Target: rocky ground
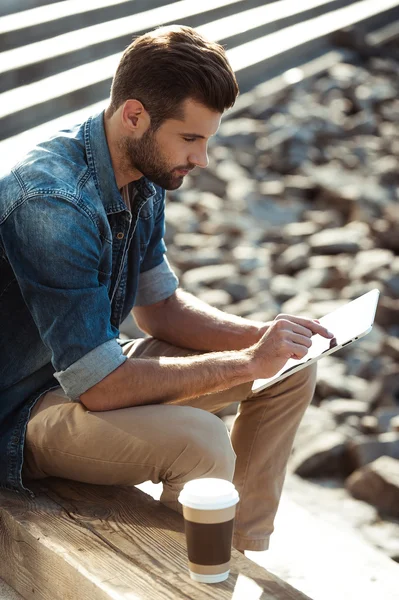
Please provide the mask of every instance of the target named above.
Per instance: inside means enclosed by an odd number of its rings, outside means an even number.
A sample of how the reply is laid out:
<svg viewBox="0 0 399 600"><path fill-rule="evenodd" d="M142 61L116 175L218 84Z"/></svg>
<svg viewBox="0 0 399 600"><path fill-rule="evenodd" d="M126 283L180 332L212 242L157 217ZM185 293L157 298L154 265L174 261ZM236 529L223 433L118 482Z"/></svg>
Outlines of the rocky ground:
<svg viewBox="0 0 399 600"><path fill-rule="evenodd" d="M327 487L339 489L342 497L359 499L374 507L365 520L356 523L365 539L399 562L399 186L399 63L386 56L354 57L354 61L336 65L323 75L294 86L272 98L256 102L241 115L224 121L211 145L209 168L192 175L182 189L168 195L166 239L169 259L179 275L182 286L210 304L240 316L269 320L282 313L320 317L371 289L378 288L381 294L373 331L362 340L319 362L316 395L297 436L289 470L307 479L329 478ZM235 416L223 414L228 427ZM354 510L348 511L347 520L354 520Z"/></svg>

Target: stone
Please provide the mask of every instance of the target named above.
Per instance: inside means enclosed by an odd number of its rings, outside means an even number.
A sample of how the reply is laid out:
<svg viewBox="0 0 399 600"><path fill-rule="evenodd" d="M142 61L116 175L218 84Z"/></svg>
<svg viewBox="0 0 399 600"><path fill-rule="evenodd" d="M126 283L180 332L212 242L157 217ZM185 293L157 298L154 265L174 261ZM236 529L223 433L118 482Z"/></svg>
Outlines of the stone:
<svg viewBox="0 0 399 600"><path fill-rule="evenodd" d="M196 232L198 229L198 220L193 210L184 204L181 204L176 202L172 202L168 204L166 212L166 230L173 228L174 234L181 231L184 232Z"/></svg>
<svg viewBox="0 0 399 600"><path fill-rule="evenodd" d="M252 146L260 135L265 131L265 125L257 119L251 119L243 117L233 119L225 120L222 122L218 131L217 136L219 142L226 145L235 147L236 146Z"/></svg>
<svg viewBox="0 0 399 600"><path fill-rule="evenodd" d="M319 254L329 254L350 253L355 254L361 249L360 236L353 235L348 237L348 233L344 230L339 228L331 228L317 233L309 237L309 243L313 252L317 252Z"/></svg>
<svg viewBox="0 0 399 600"><path fill-rule="evenodd" d="M244 274L249 273L255 269L263 265L263 258L266 257L266 253L260 249L253 246L243 245L237 245L233 250L233 256L240 272Z"/></svg>
<svg viewBox="0 0 399 600"><path fill-rule="evenodd" d="M176 252L176 248L169 251L169 257L173 263L173 265L178 267L186 271L192 269L212 265L218 265L223 259L223 253L216 248L206 248L206 247L201 250L190 251L186 250L183 252Z"/></svg>
<svg viewBox="0 0 399 600"><path fill-rule="evenodd" d="M225 290L221 289L206 289L204 290L200 290L197 295L199 299L216 308L223 309L231 303L232 299L230 295Z"/></svg>
<svg viewBox="0 0 399 600"><path fill-rule="evenodd" d="M270 226L275 227L279 227L295 221L299 220L305 208L302 201L294 199L286 199L282 202L276 200L271 197L264 197L254 193L249 193L246 199L249 213L256 219L264 222Z"/></svg>
<svg viewBox="0 0 399 600"><path fill-rule="evenodd" d="M248 299L251 295L248 283L244 280L242 276L236 276L224 282L224 289L231 297L233 302L238 302L242 300Z"/></svg>
<svg viewBox="0 0 399 600"><path fill-rule="evenodd" d="M380 550L394 561L399 562L399 522L392 520L383 521L380 519L370 523L364 524L359 528L366 540Z"/></svg>
<svg viewBox="0 0 399 600"><path fill-rule="evenodd" d="M399 406L389 409L380 409L375 412L374 416L377 420L378 426L378 430L381 434L387 432L391 429L391 421L397 417L399 417Z"/></svg>
<svg viewBox="0 0 399 600"><path fill-rule="evenodd" d="M207 285L219 283L237 274L237 267L232 264L222 264L218 265L207 266L189 270L182 276L183 283L190 286L203 285Z"/></svg>
<svg viewBox="0 0 399 600"><path fill-rule="evenodd" d="M295 278L284 275L277 275L272 278L270 285L270 290L272 294L279 302L283 302L289 299L294 297L298 293L299 287L297 282Z"/></svg>
<svg viewBox="0 0 399 600"><path fill-rule="evenodd" d="M368 386L368 382L365 380L353 375L347 375L341 371L333 368L324 367L323 364L327 357L324 357L320 362L320 368L318 369L317 382L317 388L318 392L321 396L326 398L332 396L346 398L353 398L361 400L364 396Z"/></svg>
<svg viewBox="0 0 399 600"><path fill-rule="evenodd" d="M389 427L390 431L399 432L399 415L397 415L390 420L390 424Z"/></svg>
<svg viewBox="0 0 399 600"><path fill-rule="evenodd" d="M248 172L237 163L237 161L230 159L220 161L214 170L217 176L228 184L230 182L236 180L246 180L248 176Z"/></svg>
<svg viewBox="0 0 399 600"><path fill-rule="evenodd" d="M360 431L365 434L369 434L374 435L380 433L378 420L375 415L364 415L360 420Z"/></svg>
<svg viewBox="0 0 399 600"><path fill-rule="evenodd" d="M283 227L283 234L292 240L296 242L302 241L302 239L307 238L320 230L320 225L312 221L301 221L303 222L291 223Z"/></svg>
<svg viewBox="0 0 399 600"><path fill-rule="evenodd" d="M321 267L319 268L312 267L308 268L303 268L300 272L296 274L296 281L301 289L326 288L341 287L342 284L346 283L346 278L342 278L340 273L336 267Z"/></svg>
<svg viewBox="0 0 399 600"><path fill-rule="evenodd" d="M352 276L354 279L371 278L375 278L379 271L384 268L389 267L394 258L393 252L385 249L376 248L370 250L360 251L357 253L355 258L352 272Z"/></svg>
<svg viewBox="0 0 399 600"><path fill-rule="evenodd" d="M345 482L346 489L356 498L369 503L376 507L380 513L394 517L399 519L399 460L388 456L381 456L381 457L351 474Z"/></svg>
<svg viewBox="0 0 399 600"><path fill-rule="evenodd" d="M389 456L392 458L399 459L399 433L395 432L388 432L373 436L358 436L348 442L347 447L349 460L353 470L354 470L372 462L381 456Z"/></svg>
<svg viewBox="0 0 399 600"><path fill-rule="evenodd" d="M355 400L341 399L337 398L337 399L328 400L321 403L320 407L330 412L334 417L338 423L343 423L349 416L364 417L369 411L369 407L366 402L359 400Z"/></svg>
<svg viewBox="0 0 399 600"><path fill-rule="evenodd" d="M221 234L236 235L243 235L246 231L251 230L254 226L254 222L252 218L245 215L240 215L235 212L227 210L222 211L224 212L212 212L209 219L199 224L199 231L204 234L209 235L217 235Z"/></svg>
<svg viewBox="0 0 399 600"><path fill-rule="evenodd" d="M333 416L323 408L318 407L311 404L307 409L300 423L294 440L293 449L293 454L311 442L316 437L323 434L327 431L334 431L336 428L336 422Z"/></svg>
<svg viewBox="0 0 399 600"><path fill-rule="evenodd" d="M200 169L192 172L190 178L193 182L193 186L194 188L203 192L210 192L214 194L220 198L224 198L226 194L226 182L217 176L212 170L206 169Z"/></svg>
<svg viewBox="0 0 399 600"><path fill-rule="evenodd" d="M294 244L286 249L277 259L274 265L274 270L278 273L291 275L307 267L309 262L310 249L307 243L297 243L299 244Z"/></svg>
<svg viewBox="0 0 399 600"><path fill-rule="evenodd" d="M259 191L262 196L271 197L281 197L283 194L285 189L284 182L280 179L269 180L263 181L259 183Z"/></svg>
<svg viewBox="0 0 399 600"><path fill-rule="evenodd" d="M399 299L395 299L383 296L379 300L377 308L376 317L376 322L385 327L390 325L399 323Z"/></svg>
<svg viewBox="0 0 399 600"><path fill-rule="evenodd" d="M345 450L346 436L342 433L335 431L327 431L310 440L306 445L296 451L290 462L290 466L293 472L303 477L314 477L340 474L343 468L345 457Z"/></svg>

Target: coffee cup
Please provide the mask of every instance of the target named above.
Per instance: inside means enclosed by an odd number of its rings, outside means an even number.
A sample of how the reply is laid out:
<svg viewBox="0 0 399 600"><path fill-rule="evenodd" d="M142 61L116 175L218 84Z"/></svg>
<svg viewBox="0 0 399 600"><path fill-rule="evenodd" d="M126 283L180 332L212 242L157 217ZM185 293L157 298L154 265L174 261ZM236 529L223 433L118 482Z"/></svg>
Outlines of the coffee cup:
<svg viewBox="0 0 399 600"><path fill-rule="evenodd" d="M188 563L190 578L196 581L206 583L215 583L223 581L228 578L230 570L231 549L236 505L239 500L239 495L233 484L226 480L214 478L203 478L187 482L180 494L178 500L182 504L188 555Z"/></svg>

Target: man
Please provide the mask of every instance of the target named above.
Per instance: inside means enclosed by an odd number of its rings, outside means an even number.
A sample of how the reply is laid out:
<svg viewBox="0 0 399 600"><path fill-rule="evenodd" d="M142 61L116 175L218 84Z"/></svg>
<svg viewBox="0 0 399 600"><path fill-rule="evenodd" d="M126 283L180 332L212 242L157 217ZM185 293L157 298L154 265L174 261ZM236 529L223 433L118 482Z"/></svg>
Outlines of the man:
<svg viewBox="0 0 399 600"><path fill-rule="evenodd" d="M233 480L241 496L233 542L239 551L267 549L295 431L315 389L315 368L305 369L256 396L251 395L251 381L277 373L289 357L303 357L314 333L332 337L317 321L280 314L272 323L259 323L222 313L182 291L166 259L163 239L165 189L177 189L190 169L207 166L207 140L216 133L223 112L233 104L239 89L222 47L208 41L186 26L159 29L136 39L124 52L114 78L108 110L38 145L0 181L0 486L29 493L28 480L56 476L99 484L132 485L148 480L164 483L161 502L175 510L181 510L177 498L186 480L208 476ZM148 338L123 342L118 338L119 325L131 311ZM230 438L222 421L214 413L235 401L242 401Z"/></svg>

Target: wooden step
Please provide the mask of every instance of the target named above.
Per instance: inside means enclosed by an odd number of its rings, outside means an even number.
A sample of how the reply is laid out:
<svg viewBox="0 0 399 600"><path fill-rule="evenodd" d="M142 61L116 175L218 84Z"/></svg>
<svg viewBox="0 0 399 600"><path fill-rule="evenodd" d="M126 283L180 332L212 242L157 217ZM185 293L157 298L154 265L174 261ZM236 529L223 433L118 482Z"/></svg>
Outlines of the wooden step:
<svg viewBox="0 0 399 600"><path fill-rule="evenodd" d="M211 585L195 583L188 575L183 518L134 487L114 487L89 485L60 479L49 479L33 487L37 497L31 500L9 491L0 491L0 576L27 600L120 600L124 599L167 600L222 600L226 599L265 600L305 600L310 598L233 550L230 576L225 582Z"/></svg>

